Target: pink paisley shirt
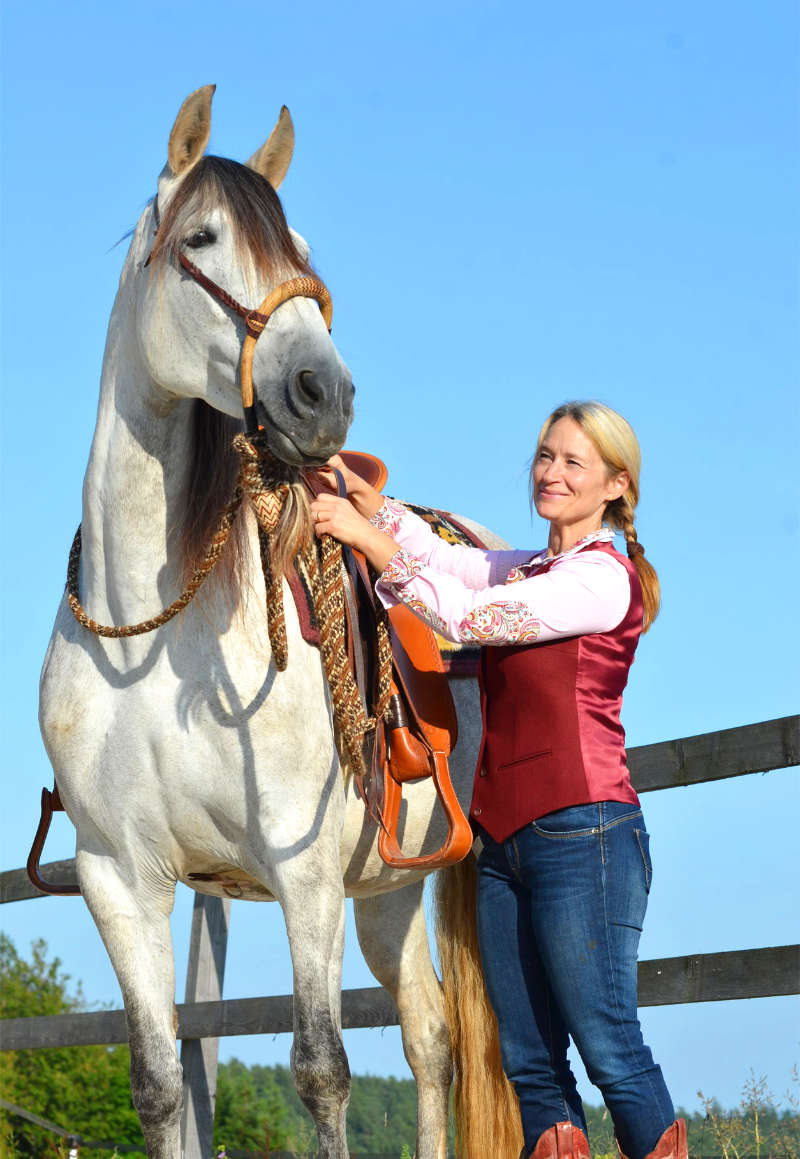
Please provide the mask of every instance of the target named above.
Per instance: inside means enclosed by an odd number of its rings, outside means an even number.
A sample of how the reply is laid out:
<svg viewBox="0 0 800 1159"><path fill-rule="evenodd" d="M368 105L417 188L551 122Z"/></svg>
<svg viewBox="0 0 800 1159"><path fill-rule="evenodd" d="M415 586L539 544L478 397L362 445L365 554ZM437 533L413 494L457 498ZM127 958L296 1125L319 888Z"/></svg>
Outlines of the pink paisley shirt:
<svg viewBox="0 0 800 1159"><path fill-rule="evenodd" d="M548 557L546 551L485 550L446 543L426 523L397 500L387 499L370 521L401 545L376 583L376 592L386 608L402 602L449 640L485 645L524 644L610 631L621 622L629 607L631 591L629 578L623 565L606 552L580 550L594 542L612 542L614 533L606 527L589 535L556 557ZM546 562L551 565L545 573L537 575L537 568Z"/></svg>

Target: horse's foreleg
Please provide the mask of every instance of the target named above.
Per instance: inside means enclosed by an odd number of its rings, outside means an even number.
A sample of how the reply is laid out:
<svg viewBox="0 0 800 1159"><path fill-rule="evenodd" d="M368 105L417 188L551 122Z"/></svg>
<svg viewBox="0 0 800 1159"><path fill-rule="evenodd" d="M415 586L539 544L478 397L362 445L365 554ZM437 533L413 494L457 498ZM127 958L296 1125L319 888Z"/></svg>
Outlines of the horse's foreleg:
<svg viewBox="0 0 800 1159"><path fill-rule="evenodd" d="M319 872L305 876L303 881L294 880L280 895L292 955L294 984L294 1036L291 1057L291 1065L298 1093L314 1119L318 1134L320 1159L348 1159L345 1116L350 1094L350 1073L341 1035L341 977L345 917L344 894L337 862L329 877Z"/></svg>
<svg viewBox="0 0 800 1159"><path fill-rule="evenodd" d="M400 1019L404 1052L417 1083L418 1117L417 1159L445 1159L447 1152L447 1108L452 1069L449 1033L444 1018L440 984L433 968L422 903L423 884L420 880L390 894L356 899L354 904L358 935L363 954L376 978L393 996Z"/></svg>
<svg viewBox="0 0 800 1159"><path fill-rule="evenodd" d="M176 1048L174 964L169 920L174 894L174 882L151 883L145 891L140 881L132 888L133 875L124 874L109 858L78 851L77 866L81 890L106 947L119 982L126 1011L131 1057L131 1089L133 1103L138 1113L150 1159L180 1159L180 1119L182 1099L182 1070Z"/></svg>

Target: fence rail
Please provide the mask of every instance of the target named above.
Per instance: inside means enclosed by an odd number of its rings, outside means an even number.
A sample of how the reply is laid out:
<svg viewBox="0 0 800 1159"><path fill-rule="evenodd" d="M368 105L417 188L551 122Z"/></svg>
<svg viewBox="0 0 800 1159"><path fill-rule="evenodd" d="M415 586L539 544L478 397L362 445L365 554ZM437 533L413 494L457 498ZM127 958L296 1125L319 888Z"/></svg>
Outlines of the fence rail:
<svg viewBox="0 0 800 1159"><path fill-rule="evenodd" d="M639 964L639 1006L652 1006L800 994L800 945L786 946L648 960ZM291 995L255 998L233 999L177 1005L177 1039L201 1039L243 1035L289 1033L292 1029L293 1000ZM105 1011L9 1019L2 1022L2 1050L124 1043L127 1039L124 1010ZM383 987L373 987L342 991L342 1028L358 1029L399 1025L399 1019L393 1002Z"/></svg>

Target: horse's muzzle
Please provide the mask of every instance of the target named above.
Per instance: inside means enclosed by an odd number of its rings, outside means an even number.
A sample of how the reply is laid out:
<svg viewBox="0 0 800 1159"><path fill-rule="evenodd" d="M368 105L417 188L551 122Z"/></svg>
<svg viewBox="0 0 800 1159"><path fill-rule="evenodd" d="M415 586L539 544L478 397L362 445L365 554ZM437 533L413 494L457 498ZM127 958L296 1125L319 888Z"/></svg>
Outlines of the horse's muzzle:
<svg viewBox="0 0 800 1159"><path fill-rule="evenodd" d="M256 391L256 412L259 426L263 427L271 452L282 461L297 466L323 463L342 448L352 419L354 388L348 374L340 374L333 384L320 372L305 368L296 372L288 382L282 399L272 396L266 404Z"/></svg>

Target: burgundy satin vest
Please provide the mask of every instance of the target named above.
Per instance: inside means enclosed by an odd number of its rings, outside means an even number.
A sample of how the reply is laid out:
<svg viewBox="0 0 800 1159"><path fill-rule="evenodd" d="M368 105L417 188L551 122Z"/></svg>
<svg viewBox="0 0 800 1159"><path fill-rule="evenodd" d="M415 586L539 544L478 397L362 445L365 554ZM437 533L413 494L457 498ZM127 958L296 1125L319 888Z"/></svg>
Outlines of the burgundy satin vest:
<svg viewBox="0 0 800 1159"><path fill-rule="evenodd" d="M625 753L625 734L619 719L623 692L642 628L643 610L641 587L634 565L607 543L600 542L582 549L607 551L625 567L631 583L630 607L619 625L609 632L582 635L539 644L482 647L479 677L484 734L478 760L470 816L499 842L536 818L565 807L607 800L638 804L638 798L630 782ZM545 562L540 571L550 570Z"/></svg>

